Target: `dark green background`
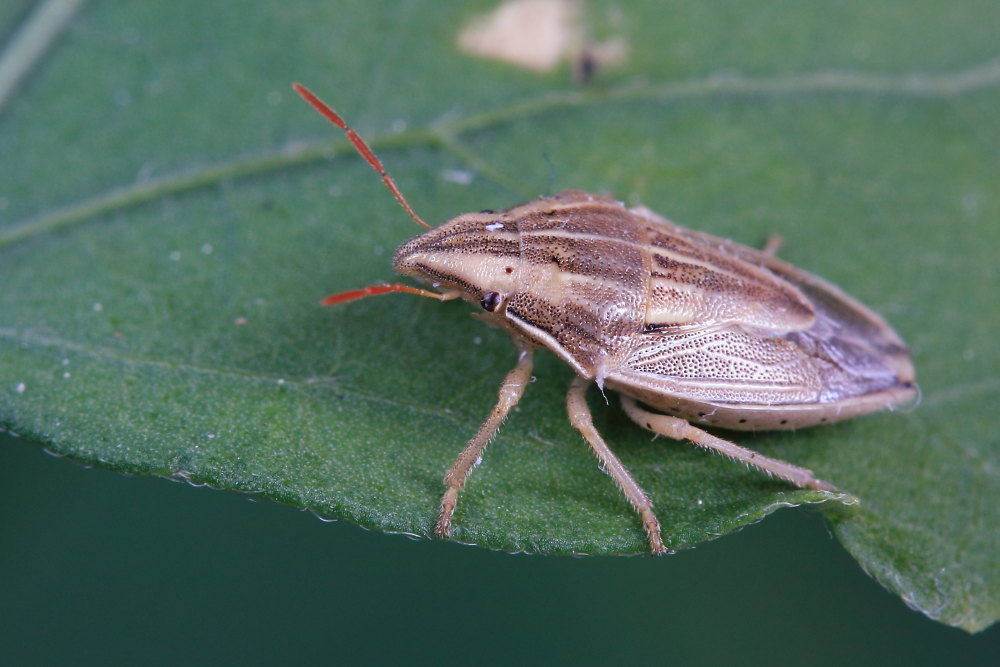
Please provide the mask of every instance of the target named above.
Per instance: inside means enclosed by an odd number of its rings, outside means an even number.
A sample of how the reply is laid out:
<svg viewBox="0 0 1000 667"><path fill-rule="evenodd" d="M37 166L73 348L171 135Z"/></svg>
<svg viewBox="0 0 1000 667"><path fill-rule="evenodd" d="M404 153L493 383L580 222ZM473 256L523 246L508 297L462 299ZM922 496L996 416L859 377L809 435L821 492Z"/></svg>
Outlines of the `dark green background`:
<svg viewBox="0 0 1000 667"><path fill-rule="evenodd" d="M603 71L585 92L595 104L544 107L549 91L578 92L565 69L541 76L455 54L451 41L460 23L494 3L341 1L252 4L254 11L196 1L124 4L93 0L84 9L0 116L0 228L30 228L25 238L3 241L1 420L77 457L134 472L195 475L376 524L428 531L441 473L485 412L513 353L501 332L484 332L460 309L418 300L376 300L328 312L315 305L324 292L391 277L386 258L370 259L415 232L370 171L353 155L325 162L317 156L342 140L287 89L291 78L304 79L373 138L419 211L434 222L465 209L507 206L552 186L609 190L699 228L754 244L775 231L788 238L787 258L833 280L886 314L913 346L926 399L916 413L876 415L831 428L753 438L768 451L835 473L864 497L863 514L839 527L856 549L885 548L867 563L909 566L925 587L939 562L960 565L946 582L985 619L996 609L997 429L987 417L997 405L996 284L998 138L997 86L921 94L906 89L911 73L957 85L960 72L996 72L996 5L985 2L651 2L631 4L625 31L636 47L625 69ZM665 559L526 557L370 533L265 501L77 467L5 435L0 443L3 503L0 649L15 663L285 662L297 659L618 661L674 657L680 663L985 664L1000 652L997 628L974 637L927 620L865 577L815 513L785 511L738 534ZM549 357L539 363L539 381L464 495L462 535L494 544L519 543L523 533L644 549L641 532L566 422L560 400L569 370ZM764 487L763 504L785 489L683 446L664 447L602 406L596 416L671 520L700 492L720 498ZM52 235L30 223L121 187L187 172L209 185L156 189L144 207L115 202ZM420 133L442 117L460 123L498 113L458 138L467 156ZM23 0L0 9L0 39L12 34L33 4ZM614 34L612 5L593 2L595 38ZM850 91L838 96L818 75L830 70L852 74ZM409 422L376 419L385 396L404 408ZM469 188L439 178L448 167L479 171ZM194 367L242 371L209 378L196 392ZM328 470L350 453L353 477L333 480ZM282 150L303 141L313 157L281 161ZM734 73L764 84L741 94ZM232 325L249 307L258 317L247 328ZM45 338L51 332L77 345L68 352ZM270 386L277 376L293 378L284 394ZM411 134L389 132L396 119L407 120ZM461 405L448 404L459 372ZM769 83L790 87L790 94L763 92ZM198 250L208 240L217 247L210 260ZM566 507L594 519L578 525ZM167 259L181 247L184 264Z"/></svg>
<svg viewBox="0 0 1000 667"><path fill-rule="evenodd" d="M521 556L368 532L344 523L324 523L307 513L226 493L83 468L45 455L36 447L4 437L0 441L0 474L3 592L0 601L0 645L8 663L275 664L310 661L433 664L456 661L490 664L551 661L581 664L671 663L681 665L993 665L1000 648L1000 627L975 636L935 623L912 611L870 579L828 533L819 514L784 510L747 530L666 558L580 558Z"/></svg>

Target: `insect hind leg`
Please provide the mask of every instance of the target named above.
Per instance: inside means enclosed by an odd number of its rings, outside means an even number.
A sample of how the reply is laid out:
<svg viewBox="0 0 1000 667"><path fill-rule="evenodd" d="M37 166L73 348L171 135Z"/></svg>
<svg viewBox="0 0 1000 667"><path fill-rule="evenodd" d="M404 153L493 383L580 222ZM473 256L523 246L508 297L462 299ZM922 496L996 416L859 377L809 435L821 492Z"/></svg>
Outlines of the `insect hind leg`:
<svg viewBox="0 0 1000 667"><path fill-rule="evenodd" d="M713 450L730 458L750 465L765 473L787 481L801 488L835 492L839 490L829 483L815 477L811 470L777 459L771 458L718 437L692 425L684 419L652 412L641 408L633 398L621 394L622 406L627 415L639 425L653 432L678 440L687 440L698 446Z"/></svg>
<svg viewBox="0 0 1000 667"><path fill-rule="evenodd" d="M585 398L586 390L592 382L578 375L571 384L567 396L567 406L570 422L586 439L601 462L603 468L615 481L642 519L652 553L659 555L667 552L662 540L660 525L652 509L652 504L648 497L621 462L610 449L593 424L590 410Z"/></svg>

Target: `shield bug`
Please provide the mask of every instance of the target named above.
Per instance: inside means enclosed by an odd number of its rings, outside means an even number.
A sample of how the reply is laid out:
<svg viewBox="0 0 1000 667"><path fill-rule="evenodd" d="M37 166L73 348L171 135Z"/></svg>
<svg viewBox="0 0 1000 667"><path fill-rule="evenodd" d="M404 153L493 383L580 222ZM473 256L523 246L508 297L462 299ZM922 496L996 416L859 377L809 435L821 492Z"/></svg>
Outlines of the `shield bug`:
<svg viewBox="0 0 1000 667"><path fill-rule="evenodd" d="M762 251L684 228L643 208L626 208L622 203L574 189L497 212L466 213L432 228L417 215L367 144L330 108L298 83L295 91L345 133L411 218L428 230L401 246L394 255L394 270L430 285L430 290L399 284L371 286L326 297L327 306L388 292L408 292L445 301L460 298L478 305L481 319L508 332L518 349L518 360L501 385L496 406L447 472L435 533L449 536L458 496L474 466L531 379L533 350L548 348L576 372L566 397L570 423L582 434L642 520L652 553L666 552L651 501L594 427L585 394L591 384L620 393L624 413L647 430L713 450L802 488L837 491L807 469L763 455L709 433L703 427L743 430L790 429L837 421L912 401L918 392L908 348L882 317L829 283L774 257L774 247Z"/></svg>

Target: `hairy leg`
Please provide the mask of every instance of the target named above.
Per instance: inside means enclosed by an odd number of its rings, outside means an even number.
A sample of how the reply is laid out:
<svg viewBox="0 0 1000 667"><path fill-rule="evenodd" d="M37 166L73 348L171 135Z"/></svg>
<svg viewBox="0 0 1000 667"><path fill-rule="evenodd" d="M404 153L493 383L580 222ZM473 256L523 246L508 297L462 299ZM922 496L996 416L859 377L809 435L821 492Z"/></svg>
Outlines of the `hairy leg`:
<svg viewBox="0 0 1000 667"><path fill-rule="evenodd" d="M647 534L652 554L665 554L666 549L662 541L660 524L652 510L652 504L645 493L632 477L626 468L610 449L593 424L591 414L585 398L586 390L592 382L579 376L573 381L567 394L567 405L570 421L589 443L601 462L604 469L616 482L641 518Z"/></svg>
<svg viewBox="0 0 1000 667"><path fill-rule="evenodd" d="M526 386L530 381L533 364L532 351L527 349L520 350L517 364L506 376L498 391L498 400L493 410L474 437L470 440L444 478L447 488L441 501L439 519L435 529L435 533L446 536L450 535L451 520L455 510L459 491L463 488L472 469L479 461L483 451L495 435L509 413L519 402Z"/></svg>
<svg viewBox="0 0 1000 667"><path fill-rule="evenodd" d="M621 399L623 408L627 415L641 426L656 433L678 440L687 440L699 446L713 450L735 460L743 462L769 474L787 481L801 488L829 491L837 491L836 487L815 477L811 471L778 459L774 459L715 436L690 424L686 420L649 411L639 407L634 398L622 395Z"/></svg>

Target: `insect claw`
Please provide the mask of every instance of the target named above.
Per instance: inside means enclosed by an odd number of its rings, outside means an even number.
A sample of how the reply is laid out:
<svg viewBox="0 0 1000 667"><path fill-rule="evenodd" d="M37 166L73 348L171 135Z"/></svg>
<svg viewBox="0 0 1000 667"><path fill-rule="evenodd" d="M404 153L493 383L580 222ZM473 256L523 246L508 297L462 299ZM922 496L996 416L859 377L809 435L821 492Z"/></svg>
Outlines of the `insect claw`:
<svg viewBox="0 0 1000 667"><path fill-rule="evenodd" d="M451 532L451 520L457 504L458 488L451 485L446 491L441 502L439 518L435 528L434 533L443 537L449 537Z"/></svg>
<svg viewBox="0 0 1000 667"><path fill-rule="evenodd" d="M645 526L650 544L650 548L653 555L663 555L669 552L663 543L660 534L660 527L657 521L654 526L647 525Z"/></svg>
<svg viewBox="0 0 1000 667"><path fill-rule="evenodd" d="M819 478L814 478L814 481L808 485L808 487L815 490L831 492L835 492L835 493L840 491L837 487L823 480L817 479Z"/></svg>

